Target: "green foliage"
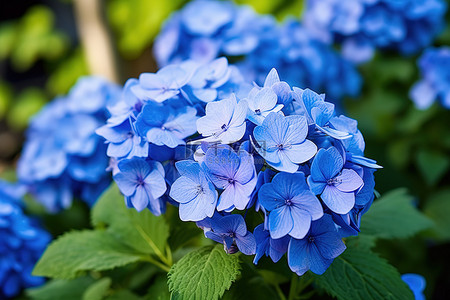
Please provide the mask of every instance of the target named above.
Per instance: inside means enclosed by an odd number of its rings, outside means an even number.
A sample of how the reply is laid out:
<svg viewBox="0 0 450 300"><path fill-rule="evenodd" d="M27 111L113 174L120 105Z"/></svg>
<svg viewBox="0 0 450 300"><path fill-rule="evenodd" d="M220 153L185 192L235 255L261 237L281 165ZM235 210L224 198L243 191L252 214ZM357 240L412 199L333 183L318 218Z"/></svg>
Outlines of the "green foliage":
<svg viewBox="0 0 450 300"><path fill-rule="evenodd" d="M215 246L207 246L191 252L184 257L172 267L168 275L168 279L169 289L172 293L172 299L216 299L222 295L226 289L229 289L233 281L235 281L240 272L239 259L238 255L230 255L225 252L222 245L219 244Z"/></svg>
<svg viewBox="0 0 450 300"><path fill-rule="evenodd" d="M170 294L167 283L167 277L165 276L158 276L152 284L148 291L146 298L146 299L153 300L165 300L170 299Z"/></svg>
<svg viewBox="0 0 450 300"><path fill-rule="evenodd" d="M107 293L110 287L112 282L110 278L106 277L99 280L87 288L83 295L82 299L85 300L102 300Z"/></svg>
<svg viewBox="0 0 450 300"><path fill-rule="evenodd" d="M450 190L448 187L447 189L440 191L431 197L426 204L424 208L424 211L427 216L434 221L435 225L431 231L431 235L437 239L443 241L450 241Z"/></svg>
<svg viewBox="0 0 450 300"><path fill-rule="evenodd" d="M428 185L432 186L437 184L438 182L448 170L450 166L450 161L449 156L445 154L438 151L433 150L429 149L422 149L417 152L417 157L416 161L418 168L421 172L423 177Z"/></svg>
<svg viewBox="0 0 450 300"><path fill-rule="evenodd" d="M150 45L153 39L159 31L162 23L169 15L173 11L180 7L185 0L159 1L158 0L109 0L107 3L107 13L108 19L117 36L118 47L122 55L126 58L135 58L141 54L144 49Z"/></svg>
<svg viewBox="0 0 450 300"><path fill-rule="evenodd" d="M397 189L386 194L378 200L376 200L368 212L362 217L361 226L361 231L365 234L381 238L406 238L415 234L432 226L432 222L415 208L413 204L413 197L407 194L406 189Z"/></svg>
<svg viewBox="0 0 450 300"><path fill-rule="evenodd" d="M0 82L0 120L5 115L12 100L13 95L11 87L5 82ZM0 43L1 45L1 40Z"/></svg>
<svg viewBox="0 0 450 300"><path fill-rule="evenodd" d="M70 232L65 234L52 243L47 249L36 265L33 271L33 275L50 277L61 279L70 279L79 276L89 270L101 271L111 269L131 263L139 261L142 257L113 236L107 232L101 231L86 231Z"/></svg>
<svg viewBox="0 0 450 300"><path fill-rule="evenodd" d="M58 280L60 279L49 281L47 284L37 288L28 289L26 293L31 299L36 300L62 299L67 300L78 300L82 299L84 291L94 282L94 279L90 277L81 277L71 280Z"/></svg>
<svg viewBox="0 0 450 300"><path fill-rule="evenodd" d="M24 129L28 125L29 119L41 109L47 101L47 97L43 91L37 88L27 88L18 95L13 104L10 108L8 112L7 117L8 124L12 127L16 129Z"/></svg>
<svg viewBox="0 0 450 300"><path fill-rule="evenodd" d="M342 255L335 259L327 271L321 276L316 276L315 283L329 294L343 300L351 299L372 300L384 299L401 300L414 299L412 292L402 280L397 270L376 254L366 249L355 247L347 249Z"/></svg>
<svg viewBox="0 0 450 300"><path fill-rule="evenodd" d="M125 206L123 195L121 195L116 184L112 184L110 188L106 191L97 202L92 211L92 216L91 220L93 225L97 227L108 226L107 231L135 250L141 253L163 255L166 243L169 233L169 228L162 216L158 217L154 216L148 209L138 213L135 209L129 209Z"/></svg>

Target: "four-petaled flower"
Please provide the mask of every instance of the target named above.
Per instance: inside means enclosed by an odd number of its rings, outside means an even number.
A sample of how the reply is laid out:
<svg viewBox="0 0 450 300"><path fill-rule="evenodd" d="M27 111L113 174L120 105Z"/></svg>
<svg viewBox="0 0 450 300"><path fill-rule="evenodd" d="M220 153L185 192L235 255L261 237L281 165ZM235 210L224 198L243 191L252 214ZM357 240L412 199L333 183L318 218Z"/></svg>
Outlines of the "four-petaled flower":
<svg viewBox="0 0 450 300"><path fill-rule="evenodd" d="M363 186L363 180L353 169L343 169L344 163L343 157L335 147L331 147L326 150L324 149L320 149L313 160L311 168L311 174L308 178L308 183L313 193L317 195L321 194L321 198L328 208L334 212L340 214L347 214L353 207L355 203L355 191L356 191Z"/></svg>
<svg viewBox="0 0 450 300"><path fill-rule="evenodd" d="M284 104L277 104L278 98L275 92L269 87L264 87L261 89L254 87L250 92L246 100L248 104L248 109L247 118L252 122L257 125L261 125L268 114L272 112L278 112L283 108Z"/></svg>
<svg viewBox="0 0 450 300"><path fill-rule="evenodd" d="M312 221L319 219L323 216L323 210L320 202L310 190L306 182L304 174L300 172L292 174L282 172L275 175L271 182L264 184L259 191L259 200L261 204L269 214L269 220L268 225L271 237L277 239L282 237L288 234L293 237L300 239L306 235L310 227Z"/></svg>
<svg viewBox="0 0 450 300"><path fill-rule="evenodd" d="M206 115L197 120L197 131L205 137L204 141L211 142L220 142L224 144L229 144L240 140L244 135L246 127L245 121L247 112L247 103L243 100L237 102L235 95L233 93L231 97L220 101L211 102L206 105Z"/></svg>
<svg viewBox="0 0 450 300"><path fill-rule="evenodd" d="M270 113L264 120L262 126L257 126L254 130L254 137L259 145L256 149L260 155L264 158L269 165L280 171L295 173L298 169L298 164L306 162L314 156L317 150L317 146L312 142L306 139L308 132L308 126L305 117L296 115L286 117L278 113Z"/></svg>
<svg viewBox="0 0 450 300"><path fill-rule="evenodd" d="M184 221L200 221L208 217L212 217L216 207L218 194L213 185L208 179L196 161L184 160L176 163L175 165L181 176L173 183L170 192L170 197L180 204L179 209L180 219Z"/></svg>
<svg viewBox="0 0 450 300"><path fill-rule="evenodd" d="M210 220L211 230L205 232L205 236L217 242L224 244L225 251L230 254L236 253L238 250L247 255L255 254L256 250L256 242L252 233L247 230L246 224L244 219L241 215L233 214L235 215L218 216Z"/></svg>
<svg viewBox="0 0 450 300"><path fill-rule="evenodd" d="M292 238L289 244L288 251L288 262L290 269L300 276L303 275L306 271L310 270L314 273L319 275L323 274L333 261L333 259L340 255L346 248L345 244L343 243L331 218L328 214L316 221L312 222L310 232L302 239L298 239Z"/></svg>
<svg viewBox="0 0 450 300"><path fill-rule="evenodd" d="M156 161L147 161L144 159L135 157L133 158L120 161L118 165L119 172L113 176L120 190L126 197L127 206L136 208L136 210L141 211L145 208L148 207L153 214L158 215L162 213L161 203L159 198L166 192L166 184L164 178L165 173L162 164Z"/></svg>
<svg viewBox="0 0 450 300"><path fill-rule="evenodd" d="M223 190L218 202L217 211L225 210L230 211L236 208L243 211L249 202L257 180L255 167L253 157L247 152L243 150L239 151L239 155L234 152L228 145L224 145L216 147L212 146L207 151L202 167L214 185Z"/></svg>

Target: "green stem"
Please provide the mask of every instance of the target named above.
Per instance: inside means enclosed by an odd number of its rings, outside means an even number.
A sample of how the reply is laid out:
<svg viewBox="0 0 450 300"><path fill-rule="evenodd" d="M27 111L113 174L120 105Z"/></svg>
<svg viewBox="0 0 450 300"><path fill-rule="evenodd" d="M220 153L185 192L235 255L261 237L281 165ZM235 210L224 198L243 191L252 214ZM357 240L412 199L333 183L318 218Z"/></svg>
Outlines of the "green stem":
<svg viewBox="0 0 450 300"><path fill-rule="evenodd" d="M171 266L173 265L173 259L171 250L169 244L166 244L166 251L167 255L168 265Z"/></svg>
<svg viewBox="0 0 450 300"><path fill-rule="evenodd" d="M281 300L286 300L286 298L279 285L277 284L274 285L274 286Z"/></svg>
<svg viewBox="0 0 450 300"><path fill-rule="evenodd" d="M161 261L166 265L171 266L172 264L163 254L160 249L156 246L152 239L148 238L147 234L145 232L141 227L137 225L136 227L141 235L147 242L150 246Z"/></svg>
<svg viewBox="0 0 450 300"><path fill-rule="evenodd" d="M152 264L153 264L161 269L166 272L169 272L170 270L170 266L168 266L150 257L143 257L143 261L144 260Z"/></svg>
<svg viewBox="0 0 450 300"><path fill-rule="evenodd" d="M298 281L299 281L298 276L294 273L292 277L291 282L289 294L289 296L288 300L293 300L297 297L298 293L297 289Z"/></svg>

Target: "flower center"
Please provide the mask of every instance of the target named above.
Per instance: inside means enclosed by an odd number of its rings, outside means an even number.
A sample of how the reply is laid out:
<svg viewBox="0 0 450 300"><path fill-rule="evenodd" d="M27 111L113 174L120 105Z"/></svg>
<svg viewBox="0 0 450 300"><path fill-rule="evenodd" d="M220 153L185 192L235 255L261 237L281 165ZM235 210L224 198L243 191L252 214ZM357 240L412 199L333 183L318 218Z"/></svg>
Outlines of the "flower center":
<svg viewBox="0 0 450 300"><path fill-rule="evenodd" d="M234 184L235 182L236 181L232 178L228 178L228 180L227 180L229 184Z"/></svg>
<svg viewBox="0 0 450 300"><path fill-rule="evenodd" d="M309 242L312 243L315 241L315 237L314 236L310 236L308 239Z"/></svg>
<svg viewBox="0 0 450 300"><path fill-rule="evenodd" d="M337 177L333 178L327 180L327 185L334 185L342 183L342 180L337 178Z"/></svg>
<svg viewBox="0 0 450 300"><path fill-rule="evenodd" d="M291 200L292 199L286 199L285 201L285 205L290 206L293 204Z"/></svg>
<svg viewBox="0 0 450 300"><path fill-rule="evenodd" d="M200 185L198 185L197 188L197 196L199 194L203 194L204 192L204 190L202 186Z"/></svg>
<svg viewBox="0 0 450 300"><path fill-rule="evenodd" d="M259 115L261 114L261 110L260 109L256 109L255 112L258 116Z"/></svg>
<svg viewBox="0 0 450 300"><path fill-rule="evenodd" d="M140 177L138 177L137 180L137 184L141 186L142 186L146 183L145 182L144 178Z"/></svg>

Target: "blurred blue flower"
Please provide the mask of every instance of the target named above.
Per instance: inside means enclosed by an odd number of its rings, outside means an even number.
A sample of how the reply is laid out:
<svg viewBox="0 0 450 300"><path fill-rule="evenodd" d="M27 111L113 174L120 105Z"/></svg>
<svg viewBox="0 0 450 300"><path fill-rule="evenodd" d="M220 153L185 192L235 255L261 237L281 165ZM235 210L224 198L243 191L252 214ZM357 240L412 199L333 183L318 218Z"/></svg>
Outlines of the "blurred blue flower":
<svg viewBox="0 0 450 300"><path fill-rule="evenodd" d="M200 221L208 217L212 217L216 207L218 194L213 185L208 179L198 163L193 161L185 160L176 163L176 167L181 176L172 184L170 191L170 197L179 203L179 209L180 219L184 221Z"/></svg>
<svg viewBox="0 0 450 300"><path fill-rule="evenodd" d="M424 292L426 285L426 281L424 277L418 274L410 273L406 273L408 274L403 274L401 277L403 281L407 284L412 291L416 300L424 300L426 299L423 292Z"/></svg>
<svg viewBox="0 0 450 300"><path fill-rule="evenodd" d="M300 276L303 275L306 271L310 270L314 273L320 275L324 273L336 257L343 253L346 248L345 244L342 241L330 216L326 215L317 221L312 222L310 232L302 239L291 238L288 249L288 262L290 269Z"/></svg>
<svg viewBox="0 0 450 300"><path fill-rule="evenodd" d="M264 120L261 126L257 126L254 130L254 135L257 145L256 150L266 161L271 166L280 171L292 173L296 172L298 168L298 164L306 162L314 156L317 150L316 144L306 139L308 132L308 125L306 120L303 116L295 115L286 117L279 113L270 113Z"/></svg>
<svg viewBox="0 0 450 300"><path fill-rule="evenodd" d="M166 192L166 186L164 178L165 172L161 163L154 161L147 161L144 159L135 157L135 158L123 160L118 163L119 172L114 175L114 178L120 190L126 198L127 207L134 207L136 210L141 211L147 207L154 215L159 215L163 212L160 198Z"/></svg>
<svg viewBox="0 0 450 300"><path fill-rule="evenodd" d="M205 232L205 236L215 241L223 244L226 252L230 254L236 253L238 250L244 254L249 255L255 254L256 250L256 242L252 233L248 231L244 218L240 215L231 215L223 216L217 215L217 217L211 219L210 224L211 228Z"/></svg>
<svg viewBox="0 0 450 300"><path fill-rule="evenodd" d="M38 286L44 283L44 278L31 275L32 269L50 241L51 237L35 220L30 218L23 213L21 206L21 197L25 191L22 187L4 182L0 181L0 286L0 299L11 298L19 294L22 289L31 287Z"/></svg>
<svg viewBox="0 0 450 300"><path fill-rule="evenodd" d="M439 99L441 103L445 108L450 109L450 47L442 47L438 48L433 48L427 49L417 62L421 73L422 79L413 86L410 92L410 97L414 102L418 109L426 109L430 107L436 99Z"/></svg>
<svg viewBox="0 0 450 300"><path fill-rule="evenodd" d="M309 0L304 16L304 21L307 28L314 32L316 36L329 43L336 42L342 44L342 53L348 59L357 63L365 62L371 59L376 49L394 49L405 55L415 54L431 44L434 38L439 34L443 27L446 4L443 0L408 0L402 1L380 0L369 1L363 0L349 0L345 1L333 0Z"/></svg>
<svg viewBox="0 0 450 300"><path fill-rule="evenodd" d="M110 177L105 170L108 165L108 159L105 153L105 146L101 138L95 134L95 130L105 122L107 117L106 106L112 105L119 100L120 91L119 87L103 79L95 77L84 77L79 80L66 97L59 98L48 104L32 119L18 166L18 179L27 186L32 194L52 213L70 206L73 197L78 197L90 204L94 203L97 198L103 191L110 181Z"/></svg>
<svg viewBox="0 0 450 300"><path fill-rule="evenodd" d="M259 224L254 230L253 234L255 238L256 242L256 254L253 261L256 265L260 259L263 255L270 256L273 262L278 262L281 258L287 251L290 237L287 235L279 239L275 239L271 238L269 231L264 229L264 224Z"/></svg>
<svg viewBox="0 0 450 300"><path fill-rule="evenodd" d="M245 209L249 202L257 180L255 167L253 157L245 151L241 151L237 154L229 146L225 145L220 147L211 147L207 150L202 167L209 179L213 182L216 187L223 190L220 196L217 207L217 211L230 211L236 208L239 210Z"/></svg>
<svg viewBox="0 0 450 300"><path fill-rule="evenodd" d="M269 218L268 227L272 238L277 239L289 234L291 236L300 239L306 235L310 227L311 221L317 220L323 216L323 211L320 202L310 190L306 182L306 178L302 172L292 174L281 172L276 175L270 183L266 183L260 188L259 195L259 199L260 203L269 214Z"/></svg>

